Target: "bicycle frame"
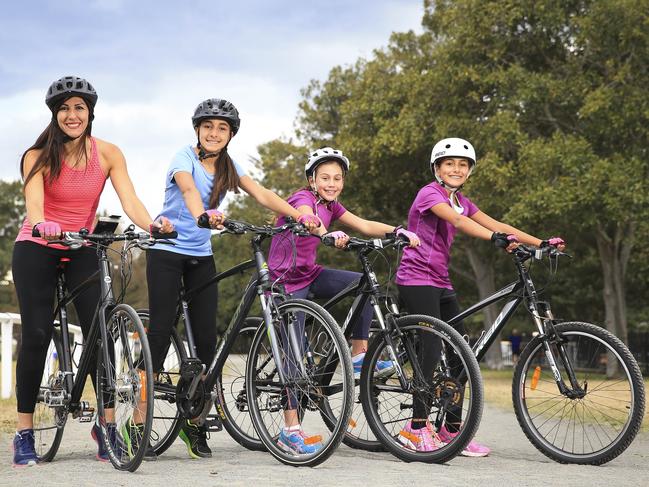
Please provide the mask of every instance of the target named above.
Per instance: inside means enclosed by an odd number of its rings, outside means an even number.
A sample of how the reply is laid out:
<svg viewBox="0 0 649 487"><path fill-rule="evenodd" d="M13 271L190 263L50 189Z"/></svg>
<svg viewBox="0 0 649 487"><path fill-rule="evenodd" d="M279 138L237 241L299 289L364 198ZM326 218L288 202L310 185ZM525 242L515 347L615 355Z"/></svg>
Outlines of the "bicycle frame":
<svg viewBox="0 0 649 487"><path fill-rule="evenodd" d="M61 372L64 376L64 397L58 399L59 405L65 405L69 412L76 418L82 415L83 411L89 409L88 405L82 403L80 399L86 382L87 376L93 365L91 361L95 346L100 338L103 344L107 342L106 316L115 303L112 289L109 262L105 248L98 248L97 252L99 259L99 270L67 294L63 268L59 270L57 281L57 305L55 311L55 317L58 313L63 352ZM73 380L71 351L69 337L67 306L84 290L96 281L99 278L101 290L100 300L88 334L84 339L84 345L76 374ZM107 347L102 347L105 363L110 363ZM109 367L105 373L113 374ZM110 383L112 384L112 377L108 376Z"/></svg>

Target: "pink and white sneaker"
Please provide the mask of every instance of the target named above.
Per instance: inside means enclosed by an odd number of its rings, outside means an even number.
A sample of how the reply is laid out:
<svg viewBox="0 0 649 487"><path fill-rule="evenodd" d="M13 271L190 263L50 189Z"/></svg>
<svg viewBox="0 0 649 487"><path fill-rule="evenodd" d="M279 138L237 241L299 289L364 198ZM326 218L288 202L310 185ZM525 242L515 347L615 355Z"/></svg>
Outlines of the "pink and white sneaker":
<svg viewBox="0 0 649 487"><path fill-rule="evenodd" d="M472 457L484 457L488 455L491 451L489 447L480 444L475 441L471 441L460 454L463 456ZM450 443L452 440L459 433L452 433L448 431L445 425L443 425L438 433L438 436L441 442L445 444Z"/></svg>
<svg viewBox="0 0 649 487"><path fill-rule="evenodd" d="M437 450L443 446L436 437L430 424L428 422L425 427L420 429L416 429L412 428L412 421L408 421L403 429L399 432L399 440L405 447L418 452L428 452Z"/></svg>

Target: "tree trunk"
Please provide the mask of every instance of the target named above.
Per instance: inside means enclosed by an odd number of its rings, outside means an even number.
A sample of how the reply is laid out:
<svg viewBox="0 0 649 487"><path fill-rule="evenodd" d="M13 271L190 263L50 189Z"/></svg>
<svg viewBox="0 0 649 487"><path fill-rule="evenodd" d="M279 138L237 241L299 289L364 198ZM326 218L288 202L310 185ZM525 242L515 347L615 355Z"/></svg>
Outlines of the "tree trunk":
<svg viewBox="0 0 649 487"><path fill-rule="evenodd" d="M478 291L479 299L481 300L488 297L496 291L495 282L495 274L493 264L491 261L483 258L480 253L467 244L466 249L467 255L473 271ZM501 370L503 366L500 342L496 341L487 351L485 357L485 362L488 368ZM497 311L495 305L491 305L483 310L484 316L484 329L487 330L491 327L497 316Z"/></svg>
<svg viewBox="0 0 649 487"><path fill-rule="evenodd" d="M627 266L633 245L633 239L635 231L635 223L616 223L612 237L607 232L603 224L598 224L596 238L602 268L604 285L603 290L603 297L605 308L605 323L606 329L617 336L623 343L628 344L627 316L625 281ZM614 368L614 361L607 359L607 376L614 376L617 372Z"/></svg>

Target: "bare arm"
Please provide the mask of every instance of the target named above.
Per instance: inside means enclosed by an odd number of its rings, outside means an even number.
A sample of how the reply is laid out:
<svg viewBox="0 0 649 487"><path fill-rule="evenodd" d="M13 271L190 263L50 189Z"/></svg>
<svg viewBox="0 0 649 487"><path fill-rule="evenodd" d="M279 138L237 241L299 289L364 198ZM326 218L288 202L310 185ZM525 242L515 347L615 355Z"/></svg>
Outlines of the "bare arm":
<svg viewBox="0 0 649 487"><path fill-rule="evenodd" d="M242 189L256 200L260 204L265 207L278 214L290 216L296 220L302 212L292 206L272 191L265 188L246 175L240 178L239 183L240 188Z"/></svg>
<svg viewBox="0 0 649 487"><path fill-rule="evenodd" d="M487 228L471 218L459 214L446 203L440 203L433 206L430 210L437 216L453 225L458 230L470 236L480 238L486 240L490 240L494 231Z"/></svg>
<svg viewBox="0 0 649 487"><path fill-rule="evenodd" d="M499 232L509 234L514 234L522 244L523 243L537 246L541 245L542 240L524 232L523 231L512 226L501 222L494 219L482 211L478 211L473 215L470 218L484 227L495 232Z"/></svg>
<svg viewBox="0 0 649 487"><path fill-rule="evenodd" d="M386 233L394 232L395 227L379 222L363 219L355 215L349 211L347 211L338 219L341 223L367 236L374 237L384 237Z"/></svg>
<svg viewBox="0 0 649 487"><path fill-rule="evenodd" d="M125 159L120 149L116 146L106 142L102 142L100 148L102 155L105 159L108 169L108 175L115 190L120 200L121 205L124 211L131 220L142 229L149 230L152 219L146 208L136 194L132 181L128 173Z"/></svg>
<svg viewBox="0 0 649 487"><path fill-rule="evenodd" d="M26 205L27 218L32 226L45 220L44 211L44 178L42 170L32 177L29 182L24 188L25 201ZM30 151L26 156L24 162L24 175L29 174L37 159L39 151Z"/></svg>
<svg viewBox="0 0 649 487"><path fill-rule="evenodd" d="M174 175L174 179L178 187L182 194L185 203L190 212L195 219L205 212L205 209L199 192L195 185L193 177L190 173L183 171L179 171Z"/></svg>

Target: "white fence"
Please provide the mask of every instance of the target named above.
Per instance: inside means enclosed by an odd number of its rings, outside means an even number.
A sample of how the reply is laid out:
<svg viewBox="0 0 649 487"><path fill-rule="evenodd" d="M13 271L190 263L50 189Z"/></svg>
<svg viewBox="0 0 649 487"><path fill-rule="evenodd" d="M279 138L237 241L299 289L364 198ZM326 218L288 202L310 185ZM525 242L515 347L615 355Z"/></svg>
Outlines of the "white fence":
<svg viewBox="0 0 649 487"><path fill-rule="evenodd" d="M0 397L4 399L10 397L13 393L13 373L12 369L13 355L13 330L15 325L21 325L21 318L18 313L0 313L1 335L1 343L0 347L1 359L1 386ZM73 334L74 343L82 344L82 332L80 327L76 325L68 325L69 332ZM78 363L82 350L81 346L74 347L73 363ZM54 349L50 346L47 360L51 361L55 359L53 355Z"/></svg>

